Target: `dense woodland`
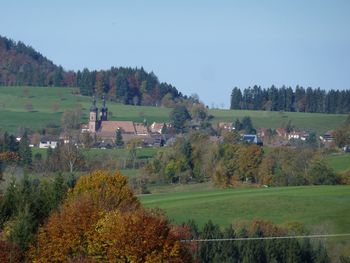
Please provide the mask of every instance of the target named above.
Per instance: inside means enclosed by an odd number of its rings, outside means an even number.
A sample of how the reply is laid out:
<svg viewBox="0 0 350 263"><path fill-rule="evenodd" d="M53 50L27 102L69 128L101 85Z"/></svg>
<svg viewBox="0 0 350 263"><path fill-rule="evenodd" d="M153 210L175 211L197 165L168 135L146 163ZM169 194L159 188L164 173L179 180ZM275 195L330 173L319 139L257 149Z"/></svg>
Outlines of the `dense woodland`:
<svg viewBox="0 0 350 263"><path fill-rule="evenodd" d="M305 88L298 86L294 89L290 87L283 86L279 88L272 86L266 89L255 85L256 86L244 89L243 92L237 87L233 88L231 95L231 101L230 108L233 109L256 110L281 111L294 112L302 112L335 113L348 113L350 110L350 90L334 90L326 91L319 88L310 88L312 87Z"/></svg>
<svg viewBox="0 0 350 263"><path fill-rule="evenodd" d="M160 83L157 77L153 72L149 73L142 68L137 68L113 67L108 70L95 70L91 71L85 68L81 71L66 71L60 66L56 65L31 47L21 42L16 42L1 36L0 37L0 85L9 85L34 86L79 87L81 95L87 95L107 93L109 99L126 104L143 105L160 105L167 106L178 99L185 98L176 88L169 84L165 83Z"/></svg>

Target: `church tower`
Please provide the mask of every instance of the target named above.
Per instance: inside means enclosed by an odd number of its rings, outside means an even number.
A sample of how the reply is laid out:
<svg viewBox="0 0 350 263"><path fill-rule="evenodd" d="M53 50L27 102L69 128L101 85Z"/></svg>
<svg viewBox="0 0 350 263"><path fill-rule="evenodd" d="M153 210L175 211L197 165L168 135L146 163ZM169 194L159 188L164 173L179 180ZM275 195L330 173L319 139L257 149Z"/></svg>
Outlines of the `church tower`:
<svg viewBox="0 0 350 263"><path fill-rule="evenodd" d="M97 120L98 112L98 108L96 106L96 99L97 98L93 97L93 102L90 108L89 125L89 132L94 133L96 132L98 124L98 118Z"/></svg>
<svg viewBox="0 0 350 263"><path fill-rule="evenodd" d="M105 94L104 96L103 94L103 104L101 109L100 118L101 121L107 121L108 109L106 106Z"/></svg>

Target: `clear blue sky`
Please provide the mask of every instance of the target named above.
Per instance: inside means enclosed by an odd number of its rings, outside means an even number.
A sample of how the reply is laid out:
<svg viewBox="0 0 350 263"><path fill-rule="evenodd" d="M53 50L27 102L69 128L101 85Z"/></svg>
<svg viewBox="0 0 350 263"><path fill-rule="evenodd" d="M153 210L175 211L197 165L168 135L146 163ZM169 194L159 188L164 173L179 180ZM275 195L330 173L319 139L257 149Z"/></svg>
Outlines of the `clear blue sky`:
<svg viewBox="0 0 350 263"><path fill-rule="evenodd" d="M317 1L306 0L247 1L189 1L145 0L116 1L80 1L76 0L44 1L26 1L12 0L0 2L0 35L29 44L51 60L67 69L107 69L113 66L143 67L148 71L154 71L160 80L173 84L182 92L189 95L196 92L207 105L229 106L230 93L234 85L243 88L257 84L266 87L272 85L298 85L320 87L326 89L350 89L350 1L333 0Z"/></svg>

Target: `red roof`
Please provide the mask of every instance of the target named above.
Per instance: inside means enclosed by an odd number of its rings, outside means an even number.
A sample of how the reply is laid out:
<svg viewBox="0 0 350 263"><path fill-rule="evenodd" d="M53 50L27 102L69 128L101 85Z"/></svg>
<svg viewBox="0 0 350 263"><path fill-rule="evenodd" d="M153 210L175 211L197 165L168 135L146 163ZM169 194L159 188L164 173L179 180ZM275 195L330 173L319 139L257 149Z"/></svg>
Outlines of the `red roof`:
<svg viewBox="0 0 350 263"><path fill-rule="evenodd" d="M132 121L102 121L101 124L101 126L98 132L105 133L114 133L118 130L116 129L121 129L122 133L133 134L135 134L136 133L134 125Z"/></svg>

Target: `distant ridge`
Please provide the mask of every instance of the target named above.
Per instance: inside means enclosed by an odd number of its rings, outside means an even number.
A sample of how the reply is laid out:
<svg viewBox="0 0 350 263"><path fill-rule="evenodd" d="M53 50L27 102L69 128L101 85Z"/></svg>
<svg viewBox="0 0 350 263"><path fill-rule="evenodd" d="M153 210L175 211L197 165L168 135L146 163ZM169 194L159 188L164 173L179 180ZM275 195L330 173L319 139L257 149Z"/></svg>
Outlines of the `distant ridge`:
<svg viewBox="0 0 350 263"><path fill-rule="evenodd" d="M95 94L100 95L105 92L108 96L108 99L127 104L157 106L155 105L172 106L175 101L188 98L171 85L166 83L160 83L156 75L152 72L148 73L142 68L137 68L113 67L108 70L90 71L86 69L77 72L64 70L62 67L55 64L33 48L20 41L16 42L0 35L0 85L7 86L42 86L71 87L78 87L82 95L90 95Z"/></svg>

